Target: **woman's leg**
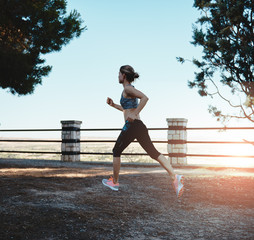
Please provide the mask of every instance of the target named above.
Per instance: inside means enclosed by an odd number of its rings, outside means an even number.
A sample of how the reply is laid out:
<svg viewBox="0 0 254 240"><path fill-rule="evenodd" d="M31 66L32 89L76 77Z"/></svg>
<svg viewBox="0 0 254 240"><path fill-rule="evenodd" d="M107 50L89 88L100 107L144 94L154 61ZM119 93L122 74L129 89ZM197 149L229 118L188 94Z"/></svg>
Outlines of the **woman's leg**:
<svg viewBox="0 0 254 240"><path fill-rule="evenodd" d="M157 160L161 165L169 174L172 180L176 179L175 178L175 174L173 169L171 165L169 160L168 159L167 160L165 156L161 154L157 159Z"/></svg>
<svg viewBox="0 0 254 240"><path fill-rule="evenodd" d="M175 178L175 174L173 169L171 165L169 160L163 155L157 151L152 142L148 133L148 131L145 125L140 121L140 126L139 126L137 139L146 152L150 155L150 157L158 161L163 168L167 171L173 181Z"/></svg>
<svg viewBox="0 0 254 240"><path fill-rule="evenodd" d="M121 154L124 150L135 138L135 133L133 130L133 124L135 123L130 123L127 121L124 126L117 140L113 149L113 181L116 185L117 184L119 179L119 175L121 163L121 157L120 159Z"/></svg>
<svg viewBox="0 0 254 240"><path fill-rule="evenodd" d="M113 180L114 184L117 184L119 179L119 175L121 163L121 161L120 157L113 157Z"/></svg>

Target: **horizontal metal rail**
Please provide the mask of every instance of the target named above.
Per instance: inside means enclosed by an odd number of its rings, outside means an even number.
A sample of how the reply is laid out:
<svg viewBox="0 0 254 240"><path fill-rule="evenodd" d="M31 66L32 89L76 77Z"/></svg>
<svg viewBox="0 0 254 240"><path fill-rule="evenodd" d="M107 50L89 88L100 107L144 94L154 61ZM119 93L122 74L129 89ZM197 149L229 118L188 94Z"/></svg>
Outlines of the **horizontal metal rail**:
<svg viewBox="0 0 254 240"><path fill-rule="evenodd" d="M189 130L254 130L254 127L207 127L205 128L183 128L183 129L188 131ZM0 132L43 132L48 131L46 132L55 131L62 131L62 129L0 129ZM80 129L77 131L120 131L123 129L121 128L97 128L93 129ZM148 128L148 130L169 130L174 129L174 125L173 127L163 128Z"/></svg>
<svg viewBox="0 0 254 240"><path fill-rule="evenodd" d="M179 156L180 154L183 157L226 157L243 158L254 158L254 156L238 155L217 155L199 154L187 154L169 153L163 153L164 156L175 157ZM104 153L90 152L80 152L80 154L85 155L112 155L112 153L108 152ZM122 155L126 155L141 156L149 156L148 154L144 153L122 153Z"/></svg>
<svg viewBox="0 0 254 240"><path fill-rule="evenodd" d="M184 143L191 144L254 144L254 141L250 141L246 142L242 141L241 142L237 141L187 141ZM80 140L81 144L82 142L91 143L115 143L115 140ZM167 141L153 140L152 143L169 143L169 141ZM137 139L136 141L135 139L134 143L138 143Z"/></svg>
<svg viewBox="0 0 254 240"><path fill-rule="evenodd" d="M193 144L254 144L254 142L253 141L243 142L245 141L238 142L240 141L186 141L186 143Z"/></svg>
<svg viewBox="0 0 254 240"><path fill-rule="evenodd" d="M186 128L186 130L254 130L254 127L222 127L224 128L216 127L208 127L204 128Z"/></svg>
<svg viewBox="0 0 254 240"><path fill-rule="evenodd" d="M205 128L182 128L185 130L254 130L254 127L207 127ZM100 128L96 129L80 129L80 131L119 131L123 129L121 128L115 128L103 129ZM174 125L173 127L163 128L148 128L148 130L170 130L174 128Z"/></svg>
<svg viewBox="0 0 254 240"><path fill-rule="evenodd" d="M62 152L58 152L44 151L20 151L4 150L0 150L0 153L21 153L26 154L24 153L29 154L62 154Z"/></svg>
<svg viewBox="0 0 254 240"><path fill-rule="evenodd" d="M254 144L254 141L185 141L185 143L190 144ZM43 140L23 139L0 139L0 142L26 142L45 143L61 143L64 141L60 140ZM116 140L77 140L77 142L84 143L115 143ZM153 143L169 143L169 141L154 140ZM132 142L134 143L138 143L137 139Z"/></svg>
<svg viewBox="0 0 254 240"><path fill-rule="evenodd" d="M249 156L243 155L222 155L196 154L187 154L169 153L163 153L164 156L175 157L206 157L231 158L254 158L254 156L252 155L247 155ZM62 152L58 152L36 151L16 151L0 150L0 153L14 153L33 154L62 154ZM81 152L78 154L83 155L112 155L112 152ZM122 153L122 155L139 156L150 156L146 153Z"/></svg>
<svg viewBox="0 0 254 240"><path fill-rule="evenodd" d="M20 140L22 139L0 139L0 142L30 142L45 143L43 142L48 143L60 143L63 141L61 140L40 140L26 139L28 140L24 139Z"/></svg>
<svg viewBox="0 0 254 240"><path fill-rule="evenodd" d="M0 139L0 142L32 142L45 143L59 143L64 142L61 140L39 140L27 139L29 140L21 139L23 140L15 139ZM117 141L115 140L78 140L75 142L86 143L114 143ZM155 143L168 143L168 141L160 141L159 141L156 140L151 142ZM135 139L134 143L138 143L137 139L136 141Z"/></svg>
<svg viewBox="0 0 254 240"><path fill-rule="evenodd" d="M0 132L49 132L58 131L62 131L62 129L0 129Z"/></svg>
<svg viewBox="0 0 254 240"><path fill-rule="evenodd" d="M199 154L186 154L187 157L221 157L236 158L254 158L254 156L250 155L249 156L243 155L215 155Z"/></svg>

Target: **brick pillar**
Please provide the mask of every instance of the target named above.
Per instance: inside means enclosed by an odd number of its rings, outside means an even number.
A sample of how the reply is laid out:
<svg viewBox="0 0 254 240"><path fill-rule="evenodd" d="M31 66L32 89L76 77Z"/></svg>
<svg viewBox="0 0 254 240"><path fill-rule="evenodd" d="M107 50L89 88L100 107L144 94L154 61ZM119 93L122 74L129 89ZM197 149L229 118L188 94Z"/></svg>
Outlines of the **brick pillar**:
<svg viewBox="0 0 254 240"><path fill-rule="evenodd" d="M80 161L80 128L82 121L77 121L74 120L70 121L61 121L62 127L62 138L61 153L62 151L61 160L64 161L70 161L68 162Z"/></svg>
<svg viewBox="0 0 254 240"><path fill-rule="evenodd" d="M168 152L170 161L173 166L186 165L187 165L187 156L186 158L187 150L187 146L186 142L187 138L187 133L186 129L187 123L188 120L183 118L167 118L168 128L169 128L168 133Z"/></svg>

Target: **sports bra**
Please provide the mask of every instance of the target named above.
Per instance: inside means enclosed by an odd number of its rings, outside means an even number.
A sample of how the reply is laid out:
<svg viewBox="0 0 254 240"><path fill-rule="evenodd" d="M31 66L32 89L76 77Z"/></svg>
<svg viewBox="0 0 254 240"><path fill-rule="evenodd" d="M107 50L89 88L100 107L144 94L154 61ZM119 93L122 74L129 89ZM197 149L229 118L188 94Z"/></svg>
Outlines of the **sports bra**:
<svg viewBox="0 0 254 240"><path fill-rule="evenodd" d="M138 104L138 99L136 98L127 98L123 97L123 93L122 93L120 101L120 103L124 110L125 109L137 108ZM133 87L135 86L130 85Z"/></svg>

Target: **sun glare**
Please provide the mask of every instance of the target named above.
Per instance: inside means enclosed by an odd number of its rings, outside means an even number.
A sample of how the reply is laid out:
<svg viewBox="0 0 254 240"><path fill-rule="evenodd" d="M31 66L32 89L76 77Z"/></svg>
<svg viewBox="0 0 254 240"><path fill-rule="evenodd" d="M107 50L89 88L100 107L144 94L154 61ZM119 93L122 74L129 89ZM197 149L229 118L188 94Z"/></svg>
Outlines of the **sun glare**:
<svg viewBox="0 0 254 240"><path fill-rule="evenodd" d="M254 146L250 144L231 144L228 147L224 146L224 150L227 150L224 152L227 152L227 155L240 156L254 156ZM240 157L233 157L231 158L226 158L223 160L223 164L231 166L246 167L254 166L254 158Z"/></svg>
<svg viewBox="0 0 254 240"><path fill-rule="evenodd" d="M196 140L206 141L225 142L242 142L240 143L234 143L228 144L224 143L214 144L188 144L188 153L192 153L208 155L231 155L235 157L190 157L188 160L190 164L214 165L228 167L254 167L254 158L248 158L242 156L254 156L254 146L252 143L254 140L254 130L228 130L224 132L210 132L202 136L200 135L195 136Z"/></svg>
<svg viewBox="0 0 254 240"><path fill-rule="evenodd" d="M247 130L243 131L239 130L234 130L236 131L231 131L228 135L232 141L243 142L245 143L240 144L230 144L228 148L228 153L229 155L242 156L254 156L254 145L250 143L253 141L253 130ZM247 167L254 166L254 158L239 157L235 157L226 160L228 165L229 164L234 166L243 167ZM225 160L224 163L226 163Z"/></svg>

